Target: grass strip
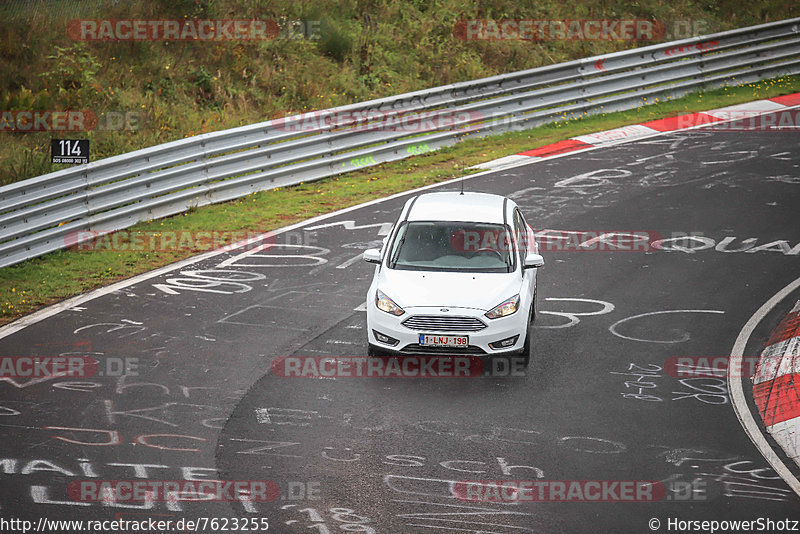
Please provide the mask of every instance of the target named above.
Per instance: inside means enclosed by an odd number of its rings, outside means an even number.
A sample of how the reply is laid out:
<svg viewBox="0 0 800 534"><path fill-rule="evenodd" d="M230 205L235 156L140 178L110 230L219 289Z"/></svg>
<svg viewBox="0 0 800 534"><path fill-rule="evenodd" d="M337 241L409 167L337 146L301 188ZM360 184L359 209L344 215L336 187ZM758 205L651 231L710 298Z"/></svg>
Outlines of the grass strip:
<svg viewBox="0 0 800 534"><path fill-rule="evenodd" d="M0 324L5 324L45 306L88 291L192 256L205 251L203 243L194 242L165 249L123 250L131 235L153 236L155 240L168 233L209 231L231 235L270 231L319 215L392 194L474 173L473 165L576 136L691 112L702 111L800 91L800 77L788 76L735 87L721 88L631 110L556 122L529 130L470 140L436 151L312 182L257 193L232 201L190 210L177 216L139 223L118 235L97 242L92 250L64 250L0 269Z"/></svg>

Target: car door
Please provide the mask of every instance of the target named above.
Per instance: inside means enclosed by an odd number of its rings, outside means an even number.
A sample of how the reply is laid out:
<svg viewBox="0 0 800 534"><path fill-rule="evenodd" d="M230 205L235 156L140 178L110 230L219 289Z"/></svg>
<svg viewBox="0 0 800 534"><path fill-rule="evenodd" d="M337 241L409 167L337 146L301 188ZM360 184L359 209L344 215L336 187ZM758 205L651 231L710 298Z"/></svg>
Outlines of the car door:
<svg viewBox="0 0 800 534"><path fill-rule="evenodd" d="M526 297L523 301L529 310L532 305L536 286L536 281L537 269L524 269L524 261L527 254L535 251L535 242L532 232L523 217L519 209L515 207L513 217L513 223L517 247L518 260L522 270L522 276L523 278L521 291L525 292Z"/></svg>

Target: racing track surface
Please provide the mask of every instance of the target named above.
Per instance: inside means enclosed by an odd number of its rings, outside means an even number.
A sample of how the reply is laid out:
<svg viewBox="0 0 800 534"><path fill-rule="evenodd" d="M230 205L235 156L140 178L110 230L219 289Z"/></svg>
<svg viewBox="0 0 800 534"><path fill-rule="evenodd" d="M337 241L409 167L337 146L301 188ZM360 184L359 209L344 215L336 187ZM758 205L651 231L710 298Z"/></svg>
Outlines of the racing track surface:
<svg viewBox="0 0 800 534"><path fill-rule="evenodd" d="M267 516L273 532L500 533L543 532L649 532L648 521L675 519L800 519L799 499L771 469L743 431L730 404L725 377L677 378L663 370L672 356L727 356L742 326L760 305L798 276L800 183L798 133L697 130L678 132L477 176L465 181L467 189L507 195L516 200L534 229L650 231L667 238L680 234L702 235L690 241L671 241L683 250L545 252L546 266L540 271L534 358L525 376L458 379L299 379L270 374L270 361L279 356L365 356L365 313L360 309L374 269L357 258L363 249L379 245L408 194L353 209L273 236L276 247L226 252L83 303L1 339L2 356L85 353L103 362L106 358L138 358L138 376L0 380L2 465L0 502L3 517L85 519ZM449 485L457 480L537 479L548 480L658 480L699 489L687 501L676 494L658 503L474 503L453 499ZM69 500L67 484L81 479L173 479L275 480L284 494L273 503L206 502L92 503ZM795 294L758 325L746 353L755 356ZM315 499L296 498L308 490L319 492ZM458 189L454 182L438 189Z"/></svg>

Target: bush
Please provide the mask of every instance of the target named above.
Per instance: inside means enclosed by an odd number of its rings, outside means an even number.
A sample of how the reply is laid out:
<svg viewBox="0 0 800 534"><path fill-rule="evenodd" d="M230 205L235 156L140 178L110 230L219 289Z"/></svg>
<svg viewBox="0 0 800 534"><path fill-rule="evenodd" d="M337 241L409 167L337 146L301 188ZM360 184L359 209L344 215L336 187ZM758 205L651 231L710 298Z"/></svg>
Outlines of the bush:
<svg viewBox="0 0 800 534"><path fill-rule="evenodd" d="M345 61L349 55L353 47L353 39L343 30L337 27L328 19L324 19L320 25L320 38L318 42L321 51L326 55L341 63Z"/></svg>

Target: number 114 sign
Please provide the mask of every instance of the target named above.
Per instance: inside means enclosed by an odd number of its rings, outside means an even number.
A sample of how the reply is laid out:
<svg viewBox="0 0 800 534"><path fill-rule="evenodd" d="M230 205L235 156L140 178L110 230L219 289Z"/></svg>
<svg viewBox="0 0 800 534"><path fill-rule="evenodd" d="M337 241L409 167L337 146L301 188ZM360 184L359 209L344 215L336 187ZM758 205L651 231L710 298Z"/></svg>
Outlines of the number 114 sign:
<svg viewBox="0 0 800 534"><path fill-rule="evenodd" d="M69 140L63 139L51 139L51 163L70 164L84 164L89 162L89 139L83 139Z"/></svg>

